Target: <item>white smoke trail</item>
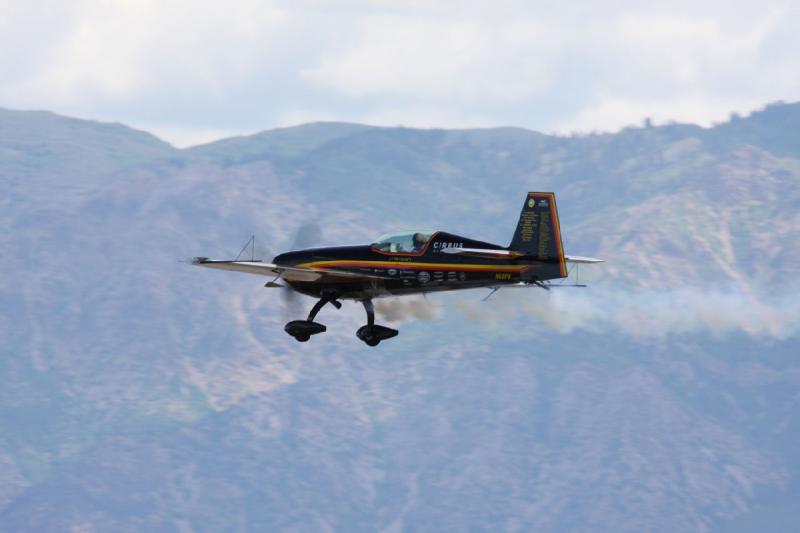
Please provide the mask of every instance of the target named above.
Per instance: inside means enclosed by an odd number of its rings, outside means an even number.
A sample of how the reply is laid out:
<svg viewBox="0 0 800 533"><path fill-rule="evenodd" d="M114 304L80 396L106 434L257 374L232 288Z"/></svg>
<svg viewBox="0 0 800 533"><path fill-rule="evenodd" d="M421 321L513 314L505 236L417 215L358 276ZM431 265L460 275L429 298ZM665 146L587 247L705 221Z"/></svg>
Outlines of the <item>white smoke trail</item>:
<svg viewBox="0 0 800 533"><path fill-rule="evenodd" d="M403 298L381 299L374 302L375 312L385 320L391 322L402 322L415 319L420 320L433 320L440 317L439 307L428 301L422 298L407 297Z"/></svg>
<svg viewBox="0 0 800 533"><path fill-rule="evenodd" d="M647 290L620 290L591 288L584 289L554 289L548 293L534 290L502 290L487 302L461 303L457 306L469 318L478 320L491 329L501 322L518 319L520 315L537 317L545 326L562 333L583 330L595 332L614 330L639 338L660 337L670 334L709 333L718 337L738 331L756 337L784 340L800 333L800 290L784 290L781 295L756 295L735 291L701 291L697 289Z"/></svg>

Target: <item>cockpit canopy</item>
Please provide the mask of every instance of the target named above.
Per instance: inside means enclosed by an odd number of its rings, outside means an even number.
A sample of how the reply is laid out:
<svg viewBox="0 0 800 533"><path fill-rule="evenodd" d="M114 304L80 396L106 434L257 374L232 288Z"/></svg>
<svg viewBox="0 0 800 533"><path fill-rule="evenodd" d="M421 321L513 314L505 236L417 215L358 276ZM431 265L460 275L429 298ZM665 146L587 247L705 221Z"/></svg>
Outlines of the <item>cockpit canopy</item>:
<svg viewBox="0 0 800 533"><path fill-rule="evenodd" d="M411 231L407 232L392 233L383 235L370 245L378 251L393 253L414 253L422 251L432 236L434 232L428 231Z"/></svg>

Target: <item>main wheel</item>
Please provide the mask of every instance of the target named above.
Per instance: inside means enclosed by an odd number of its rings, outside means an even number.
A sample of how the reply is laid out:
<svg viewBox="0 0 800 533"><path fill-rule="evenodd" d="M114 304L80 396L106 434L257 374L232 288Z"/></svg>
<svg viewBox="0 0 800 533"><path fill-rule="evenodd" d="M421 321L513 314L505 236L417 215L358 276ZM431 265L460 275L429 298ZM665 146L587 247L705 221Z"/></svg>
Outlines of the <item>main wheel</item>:
<svg viewBox="0 0 800 533"><path fill-rule="evenodd" d="M299 334L295 336L295 339L299 342L306 342L309 340L310 336L307 334Z"/></svg>
<svg viewBox="0 0 800 533"><path fill-rule="evenodd" d="M370 337L366 339L364 339L364 341L367 345L372 347L376 346L380 343L380 339L378 338Z"/></svg>

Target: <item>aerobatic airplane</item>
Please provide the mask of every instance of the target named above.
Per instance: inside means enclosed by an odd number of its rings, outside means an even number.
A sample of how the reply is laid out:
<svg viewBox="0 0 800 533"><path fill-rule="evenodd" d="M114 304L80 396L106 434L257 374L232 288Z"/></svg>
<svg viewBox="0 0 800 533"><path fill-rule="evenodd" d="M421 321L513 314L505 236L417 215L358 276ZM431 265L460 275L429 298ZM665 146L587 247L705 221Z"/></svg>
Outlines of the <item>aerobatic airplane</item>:
<svg viewBox="0 0 800 533"><path fill-rule="evenodd" d="M509 286L536 286L547 289L552 286L548 281L568 277L567 263L600 263L599 259L564 255L554 193L548 192L530 192L526 197L516 230L509 246L505 247L444 232L410 232L387 234L368 245L319 248L292 251L276 256L271 263L253 260L212 260L205 257L195 257L191 262L199 266L259 274L275 277L265 287L281 287L280 278L293 290L319 299L305 320L294 320L285 325L285 331L299 342L309 341L310 336L326 331L326 326L313 320L327 302L341 309L341 300L350 299L362 302L367 314L367 324L358 329L356 336L371 347L398 334L398 330L375 324L372 299L376 298L441 291L482 288L498 289Z"/></svg>

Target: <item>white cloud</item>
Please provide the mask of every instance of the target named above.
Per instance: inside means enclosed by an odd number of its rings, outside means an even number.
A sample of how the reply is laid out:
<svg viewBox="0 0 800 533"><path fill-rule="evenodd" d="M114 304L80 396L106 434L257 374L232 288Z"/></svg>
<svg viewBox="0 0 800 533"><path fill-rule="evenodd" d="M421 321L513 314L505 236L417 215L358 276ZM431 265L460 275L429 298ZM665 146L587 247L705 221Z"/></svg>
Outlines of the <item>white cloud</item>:
<svg viewBox="0 0 800 533"><path fill-rule="evenodd" d="M508 20L498 24L489 24L480 20L444 19L398 16L375 16L366 18L361 25L361 40L348 50L335 50L324 56L319 66L302 72L304 78L352 97L385 96L392 98L454 101L466 103L487 99L497 102L511 102L546 91L551 82L550 74L558 58L553 41L553 35L543 26L532 20Z"/></svg>
<svg viewBox="0 0 800 533"><path fill-rule="evenodd" d="M774 100L797 100L800 96L800 34L795 28L798 12L796 1L696 2L680 0L668 4L625 0L584 4L499 0L495 2L461 1L447 3L339 0L328 2L273 0L241 0L230 5L206 0L89 1L11 0L0 7L0 107L42 108L89 118L128 122L135 125L158 124L179 146L207 137L211 131L248 133L301 120L338 120L434 127L516 125L546 131L613 129L651 117L661 122L672 119L705 123L726 118L730 111L745 112Z"/></svg>
<svg viewBox="0 0 800 533"><path fill-rule="evenodd" d="M19 36L42 23L59 29L49 36L38 33L23 42L36 51L35 62L24 77L6 70L0 95L3 99L22 101L22 105L43 107L38 101L57 106L84 106L89 99L99 98L117 101L122 106L143 93L156 93L165 86L169 91L204 91L211 96L224 90L229 82L247 76L257 65L260 56L253 52L268 43L270 34L283 20L282 12L257 1L238 2L235 10L213 1L172 1L139 0L108 2L76 2L61 25L58 20L64 10L60 2L44 2L16 10L16 17L26 23L23 27L10 30ZM0 59L5 64L14 59L9 52ZM17 48L17 54L26 52Z"/></svg>
<svg viewBox="0 0 800 533"><path fill-rule="evenodd" d="M770 36L778 33L787 22L781 9L768 9L753 16L746 27L711 18L689 18L670 15L623 15L613 23L606 38L596 36L592 38L599 46L589 48L591 61L601 66L594 93L577 111L556 124L555 129L561 131L613 130L631 124L639 124L645 116L660 124L672 120L696 123L707 126L726 119L732 111L747 112L779 99L793 100L800 97L800 71L790 68L788 62L779 62L777 68L770 61L782 54L784 50L772 50L767 45ZM800 51L800 38L783 42L784 47Z"/></svg>

